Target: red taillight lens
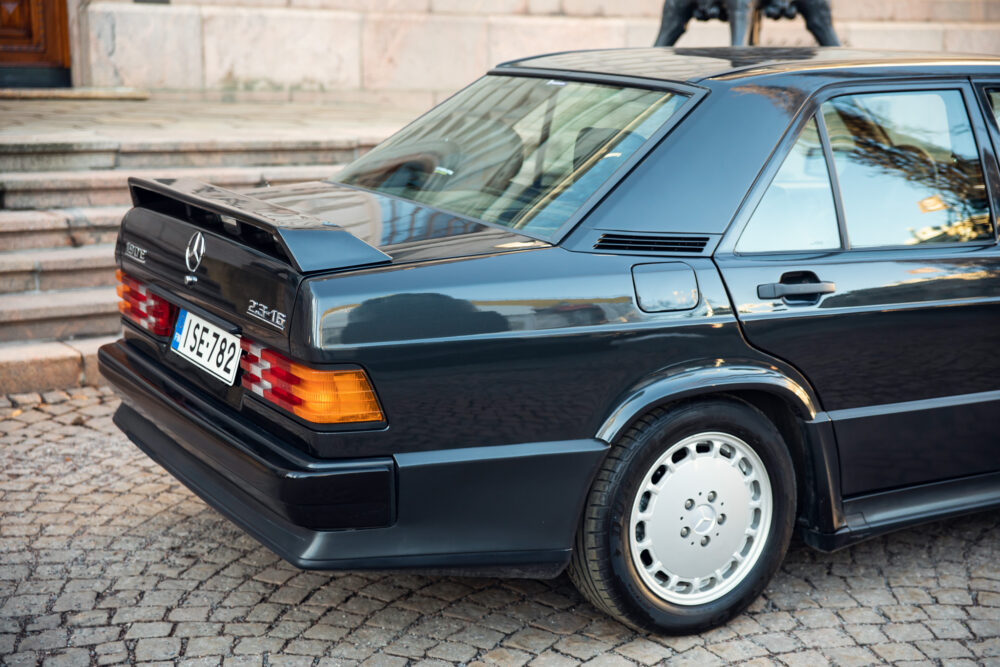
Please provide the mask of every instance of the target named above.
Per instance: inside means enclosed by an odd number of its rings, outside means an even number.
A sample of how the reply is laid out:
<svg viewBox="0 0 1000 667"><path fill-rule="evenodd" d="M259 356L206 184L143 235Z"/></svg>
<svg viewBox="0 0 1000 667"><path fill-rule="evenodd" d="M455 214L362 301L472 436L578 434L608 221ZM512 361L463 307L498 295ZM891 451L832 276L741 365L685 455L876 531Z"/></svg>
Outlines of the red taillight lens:
<svg viewBox="0 0 1000 667"><path fill-rule="evenodd" d="M367 376L362 369L335 370L327 371L313 369L294 362L275 352L243 338L241 344L244 351L240 363L243 373L241 382L243 387L279 407L308 421L316 423L384 422L384 417Z"/></svg>
<svg viewBox="0 0 1000 667"><path fill-rule="evenodd" d="M118 308L122 315L135 324L157 336L169 336L175 308L165 300L149 292L145 284L126 274L119 268L115 273L119 282L117 293L120 298Z"/></svg>

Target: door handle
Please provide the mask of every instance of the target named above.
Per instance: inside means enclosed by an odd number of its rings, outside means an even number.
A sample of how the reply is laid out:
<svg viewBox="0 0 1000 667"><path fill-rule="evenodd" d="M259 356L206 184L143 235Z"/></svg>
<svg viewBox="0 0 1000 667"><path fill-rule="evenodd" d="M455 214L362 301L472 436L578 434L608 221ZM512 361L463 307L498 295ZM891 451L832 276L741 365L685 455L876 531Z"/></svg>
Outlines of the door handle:
<svg viewBox="0 0 1000 667"><path fill-rule="evenodd" d="M790 296L816 296L833 293L837 290L834 282L822 281L820 282L796 283L771 283L758 285L757 292L759 298L766 299L784 298Z"/></svg>

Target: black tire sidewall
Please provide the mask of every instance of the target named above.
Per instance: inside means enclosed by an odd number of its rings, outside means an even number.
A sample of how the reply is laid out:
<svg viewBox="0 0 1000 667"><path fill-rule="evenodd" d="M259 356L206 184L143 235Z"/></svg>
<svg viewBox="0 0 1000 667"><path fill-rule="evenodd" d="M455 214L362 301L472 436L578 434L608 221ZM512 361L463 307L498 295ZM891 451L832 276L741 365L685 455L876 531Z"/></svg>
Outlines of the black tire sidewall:
<svg viewBox="0 0 1000 667"><path fill-rule="evenodd" d="M635 437L632 454L616 476L606 526L613 583L625 614L638 625L646 629L677 634L697 632L721 624L744 609L758 597L781 563L794 527L796 496L794 470L786 447L777 430L765 416L750 406L734 400L717 400L680 406L658 417ZM763 461L771 485L773 511L766 544L756 564L736 587L718 599L704 604L688 606L675 604L658 597L641 579L631 558L628 536L628 523L635 495L647 471L670 446L689 436L706 431L729 433L747 443Z"/></svg>

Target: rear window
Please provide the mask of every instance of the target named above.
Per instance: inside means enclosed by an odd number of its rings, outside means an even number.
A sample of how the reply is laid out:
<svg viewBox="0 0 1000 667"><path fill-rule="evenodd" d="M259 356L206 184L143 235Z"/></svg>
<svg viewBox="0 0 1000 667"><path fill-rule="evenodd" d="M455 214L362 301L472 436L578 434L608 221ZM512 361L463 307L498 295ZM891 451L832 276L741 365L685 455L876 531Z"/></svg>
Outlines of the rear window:
<svg viewBox="0 0 1000 667"><path fill-rule="evenodd" d="M677 111L687 97L669 92L549 79L490 75L472 84L347 167L334 181L406 199L547 238L566 222L605 181Z"/></svg>

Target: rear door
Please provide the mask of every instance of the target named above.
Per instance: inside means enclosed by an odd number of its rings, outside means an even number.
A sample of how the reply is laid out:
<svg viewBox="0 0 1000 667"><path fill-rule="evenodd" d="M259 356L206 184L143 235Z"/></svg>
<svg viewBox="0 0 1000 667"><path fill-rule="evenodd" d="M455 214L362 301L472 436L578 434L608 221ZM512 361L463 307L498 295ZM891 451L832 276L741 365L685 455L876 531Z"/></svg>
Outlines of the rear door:
<svg viewBox="0 0 1000 667"><path fill-rule="evenodd" d="M843 493L848 496L1000 469L1000 439L994 424L1000 400L1000 266L990 191L997 192L997 167L983 118L968 82L957 80L910 85L847 87L825 93L792 131L760 180L715 256L750 343L796 366L811 381L834 425L840 450Z"/></svg>

